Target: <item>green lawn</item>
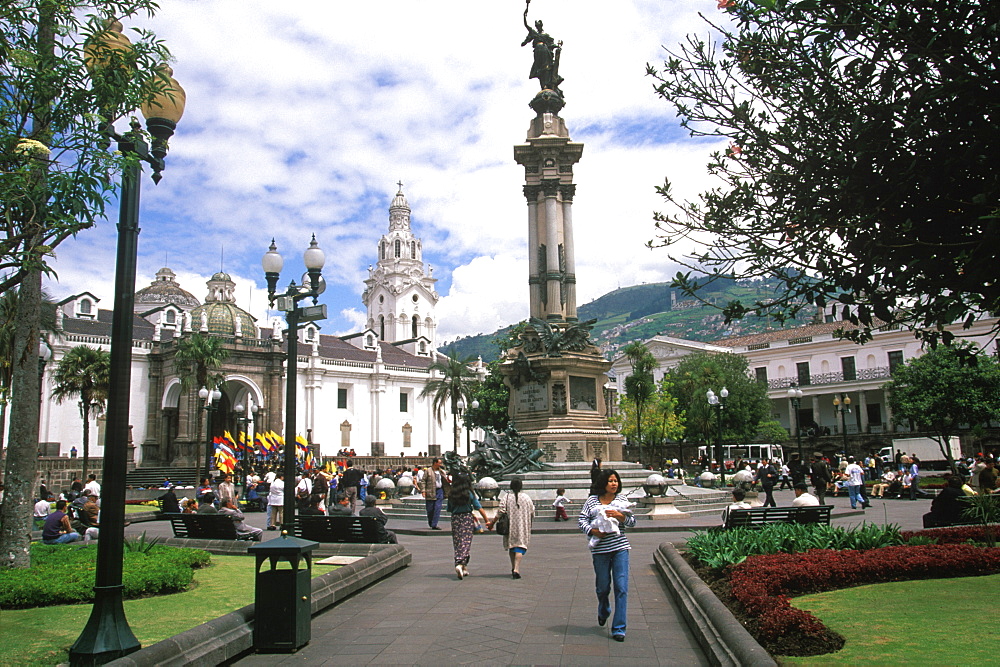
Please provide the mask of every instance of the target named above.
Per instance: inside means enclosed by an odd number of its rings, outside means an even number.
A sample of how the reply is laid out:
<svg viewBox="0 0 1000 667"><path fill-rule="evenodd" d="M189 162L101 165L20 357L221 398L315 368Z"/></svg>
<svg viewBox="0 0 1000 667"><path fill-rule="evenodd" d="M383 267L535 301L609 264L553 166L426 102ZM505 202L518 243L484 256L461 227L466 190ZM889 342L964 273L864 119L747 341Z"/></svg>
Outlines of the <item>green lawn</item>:
<svg viewBox="0 0 1000 667"><path fill-rule="evenodd" d="M138 505L125 505L125 514L140 513L158 511L158 506Z"/></svg>
<svg viewBox="0 0 1000 667"><path fill-rule="evenodd" d="M896 582L851 588L795 598L792 602L794 606L811 612L846 639L845 647L836 653L809 657L780 657L781 664L810 665L997 665L996 648L990 641L977 641L969 632L977 623L971 619L983 619L994 586L1000 585L1000 574L980 577Z"/></svg>
<svg viewBox="0 0 1000 667"><path fill-rule="evenodd" d="M253 602L254 590L254 559L250 557L212 555L212 566L196 571L191 590L182 593L125 601L124 608L131 628L144 647ZM20 610L0 610L0 626L4 642L3 656L0 661L4 665L52 665L68 661L68 649L77 638L89 617L92 605L66 605ZM313 564L313 577L324 574L337 567Z"/></svg>

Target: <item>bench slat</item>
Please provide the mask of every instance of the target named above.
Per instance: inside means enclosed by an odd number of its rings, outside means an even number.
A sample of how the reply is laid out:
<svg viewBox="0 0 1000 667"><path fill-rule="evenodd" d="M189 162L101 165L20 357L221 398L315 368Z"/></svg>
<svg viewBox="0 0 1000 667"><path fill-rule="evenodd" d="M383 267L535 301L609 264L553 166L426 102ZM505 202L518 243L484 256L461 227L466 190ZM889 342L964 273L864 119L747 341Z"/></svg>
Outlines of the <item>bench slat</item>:
<svg viewBox="0 0 1000 667"><path fill-rule="evenodd" d="M295 537L326 543L379 543L379 522L375 517L333 516L305 515L296 517L294 528Z"/></svg>
<svg viewBox="0 0 1000 667"><path fill-rule="evenodd" d="M743 527L755 527L773 523L821 524L830 525L832 506L826 504L819 506L795 507L765 507L745 509L733 509L728 512L724 528Z"/></svg>
<svg viewBox="0 0 1000 667"><path fill-rule="evenodd" d="M184 538L207 539L239 540L240 536L237 533L232 517L226 515L212 514L165 514L171 522L171 526L175 537Z"/></svg>

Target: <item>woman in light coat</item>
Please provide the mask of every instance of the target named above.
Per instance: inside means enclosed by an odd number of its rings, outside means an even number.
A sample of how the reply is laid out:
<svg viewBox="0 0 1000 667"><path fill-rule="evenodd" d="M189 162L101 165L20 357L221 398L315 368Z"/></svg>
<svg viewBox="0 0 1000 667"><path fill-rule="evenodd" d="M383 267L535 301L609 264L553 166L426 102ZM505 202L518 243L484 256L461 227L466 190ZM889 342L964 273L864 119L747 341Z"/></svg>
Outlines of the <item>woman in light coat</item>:
<svg viewBox="0 0 1000 667"><path fill-rule="evenodd" d="M501 501L494 523L504 514L508 515L510 528L508 534L504 536L504 548L508 550L512 569L511 573L513 579L521 579L519 568L522 559L527 550L530 541L532 524L534 515L534 506L531 498L522 492L523 482L520 478L516 478L511 481L510 492ZM488 524L488 529L492 528L492 524Z"/></svg>

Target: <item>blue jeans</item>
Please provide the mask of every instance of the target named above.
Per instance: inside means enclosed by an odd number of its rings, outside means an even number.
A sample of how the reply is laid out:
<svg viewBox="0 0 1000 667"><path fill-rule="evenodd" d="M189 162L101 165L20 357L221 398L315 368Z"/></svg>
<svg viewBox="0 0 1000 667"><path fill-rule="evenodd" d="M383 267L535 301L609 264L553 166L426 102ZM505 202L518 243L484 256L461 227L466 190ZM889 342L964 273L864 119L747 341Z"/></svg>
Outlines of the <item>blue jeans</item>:
<svg viewBox="0 0 1000 667"><path fill-rule="evenodd" d="M627 601L629 573L629 549L623 549L614 552L601 554L596 553L592 554L593 561L596 578L596 591L598 599L598 618L608 618L611 614L611 607L609 597L613 581L615 597L615 606L611 629L612 635L624 635L626 631Z"/></svg>
<svg viewBox="0 0 1000 667"><path fill-rule="evenodd" d="M863 485L846 485L848 492L852 509L856 509L857 503L861 502L863 505L865 501L861 494L861 489Z"/></svg>
<svg viewBox="0 0 1000 667"><path fill-rule="evenodd" d="M439 520L444 497L443 490L441 487L436 490L436 498L433 500L425 500L428 523L431 528L437 527Z"/></svg>
<svg viewBox="0 0 1000 667"><path fill-rule="evenodd" d="M81 538L80 534L76 532L70 532L60 535L58 538L54 539L43 540L43 543L47 545L64 544L80 540Z"/></svg>

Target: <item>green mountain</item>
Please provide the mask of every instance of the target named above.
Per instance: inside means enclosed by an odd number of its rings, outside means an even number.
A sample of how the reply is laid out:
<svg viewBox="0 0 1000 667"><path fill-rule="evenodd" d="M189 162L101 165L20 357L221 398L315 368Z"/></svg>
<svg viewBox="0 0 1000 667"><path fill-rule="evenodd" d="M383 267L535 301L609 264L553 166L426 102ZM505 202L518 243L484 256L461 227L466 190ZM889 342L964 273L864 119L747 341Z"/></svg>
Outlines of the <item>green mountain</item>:
<svg viewBox="0 0 1000 667"><path fill-rule="evenodd" d="M750 303L775 298L777 283L768 281L717 280L699 289L698 299L689 298L672 288L669 283L652 283L617 289L578 307L579 320L598 320L592 331L593 342L611 359L617 349L633 340L643 340L659 335L706 342L732 336L757 333L776 328L776 324L764 318L750 317L726 325L720 311L714 304L722 305L734 300ZM446 353L453 350L462 356L481 357L487 362L497 359L498 349L493 341L511 330L511 325L491 334L464 337L443 345L440 350ZM805 308L797 320L786 324L785 329L810 322L816 310Z"/></svg>

